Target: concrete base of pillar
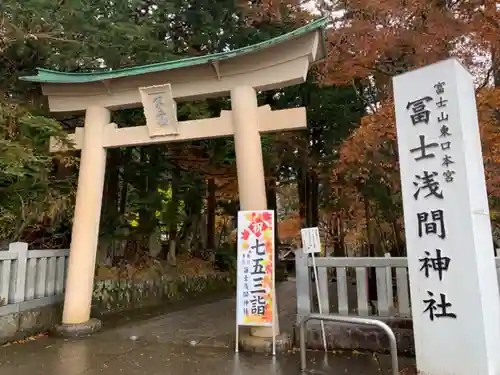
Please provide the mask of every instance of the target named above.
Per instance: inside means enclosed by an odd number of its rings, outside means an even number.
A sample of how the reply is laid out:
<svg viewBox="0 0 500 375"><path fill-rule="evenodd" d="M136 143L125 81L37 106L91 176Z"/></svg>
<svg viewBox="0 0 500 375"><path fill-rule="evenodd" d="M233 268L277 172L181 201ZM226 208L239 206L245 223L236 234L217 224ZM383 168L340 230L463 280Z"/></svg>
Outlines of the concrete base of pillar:
<svg viewBox="0 0 500 375"><path fill-rule="evenodd" d="M54 327L53 333L55 336L62 337L76 337L87 336L92 334L100 330L102 326L102 322L97 319L93 318L88 321L84 323L76 324L61 324Z"/></svg>
<svg viewBox="0 0 500 375"><path fill-rule="evenodd" d="M240 335L239 346L241 351L255 352L268 354L272 354L272 337L259 337L253 336L249 333L244 333ZM282 353L287 351L292 348L292 338L290 334L286 333L280 333L276 338L276 353Z"/></svg>

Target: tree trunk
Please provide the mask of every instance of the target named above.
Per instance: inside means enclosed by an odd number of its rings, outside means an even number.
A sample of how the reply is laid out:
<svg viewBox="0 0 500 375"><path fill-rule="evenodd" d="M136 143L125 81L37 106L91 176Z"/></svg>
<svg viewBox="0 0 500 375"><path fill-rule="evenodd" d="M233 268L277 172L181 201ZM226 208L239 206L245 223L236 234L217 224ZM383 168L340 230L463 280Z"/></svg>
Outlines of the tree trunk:
<svg viewBox="0 0 500 375"><path fill-rule="evenodd" d="M122 160L122 175L120 191L119 204L119 212L122 216L126 213L126 209L128 192L129 177L129 173L127 173L127 165L130 163L132 152L131 148L126 148L123 153Z"/></svg>
<svg viewBox="0 0 500 375"><path fill-rule="evenodd" d="M314 227L318 226L319 222L319 185L318 176L316 171L310 171L308 179L310 183L310 205L309 203L310 211L310 219L309 226Z"/></svg>
<svg viewBox="0 0 500 375"><path fill-rule="evenodd" d="M180 180L179 171L174 169L172 173L171 193L170 212L169 216L171 221L169 227L169 247L167 256L167 260L170 265L175 266L177 265L176 258L176 254L178 234L178 228L177 216L179 204L179 186Z"/></svg>
<svg viewBox="0 0 500 375"><path fill-rule="evenodd" d="M139 217L138 222L138 227L139 233L147 238L148 231L147 228L150 214L149 213L148 207L143 204L139 207L138 212ZM142 179L140 186L137 190L138 195L139 199L144 200L147 196L149 188L149 176L143 173L140 173L138 178ZM140 164L146 165L148 162L148 155L145 148L141 147L139 151L140 153Z"/></svg>
<svg viewBox="0 0 500 375"><path fill-rule="evenodd" d="M372 242L372 235L371 237L372 231L371 226L370 213L369 202L366 196L367 195L362 195L363 197L364 208L365 214L366 231L367 237L367 244L369 251L371 251L375 248ZM372 255L367 255L370 256Z"/></svg>
<svg viewBox="0 0 500 375"><path fill-rule="evenodd" d="M142 206L139 212L139 220L140 234L142 238L142 248L148 248L150 236L155 232L157 225L156 211L160 208L150 203ZM145 198L149 202L151 197L157 193L159 185L159 176L152 173L147 173L143 176L144 180L144 184L141 198ZM141 147L141 161L148 164L149 170L150 172L159 162L161 149L157 146L151 147L144 150Z"/></svg>
<svg viewBox="0 0 500 375"><path fill-rule="evenodd" d="M387 242L385 234L380 221L380 217L379 213L375 213L374 216L375 220L378 230L379 234L378 239L380 243L382 250L384 254L388 252L390 252L392 257L393 256L394 256L387 247Z"/></svg>
<svg viewBox="0 0 500 375"><path fill-rule="evenodd" d="M280 240L278 226L277 201L277 193L276 178L271 178L267 180L266 187L266 192L268 207L268 209L274 211L274 224L275 258L275 271L276 281L283 281L285 278L285 268L284 264L280 260L279 254L280 252Z"/></svg>
<svg viewBox="0 0 500 375"><path fill-rule="evenodd" d="M299 194L300 214L302 225L302 227L311 227L318 226L319 220L319 183L317 173L314 171L306 171L302 168L299 172L298 186Z"/></svg>
<svg viewBox="0 0 500 375"><path fill-rule="evenodd" d="M405 242L401 235L399 226L395 217L392 222L392 225L394 233L395 240L397 251L397 255L394 256L406 256L406 247Z"/></svg>
<svg viewBox="0 0 500 375"><path fill-rule="evenodd" d="M376 268L371 266L368 270L368 294L373 313L376 313L376 309L379 306L375 306L374 302L378 301L378 296L376 276ZM368 257L375 257L375 251L374 247L371 243L368 248Z"/></svg>
<svg viewBox="0 0 500 375"><path fill-rule="evenodd" d="M280 241L278 228L277 205L277 197L276 180L273 178L267 181L266 192L268 207L268 209L274 211L274 221L275 235L275 239L276 249L280 245Z"/></svg>
<svg viewBox="0 0 500 375"><path fill-rule="evenodd" d="M345 255L344 244L344 240L342 220L342 213L338 213L335 217L334 222L334 256L337 257L344 257Z"/></svg>
<svg viewBox="0 0 500 375"><path fill-rule="evenodd" d="M299 214L301 223L301 227L306 227L307 219L307 192L308 190L307 177L304 172L304 168L300 168L298 172L297 181L297 187L299 198Z"/></svg>
<svg viewBox="0 0 500 375"><path fill-rule="evenodd" d="M215 250L215 230L216 208L216 189L217 187L214 179L209 177L207 184L207 217L206 224L207 222L206 239L206 250Z"/></svg>
<svg viewBox="0 0 500 375"><path fill-rule="evenodd" d="M162 249L161 238L161 232L159 228L155 228L157 229L150 235L149 240L149 255L152 257L158 257L160 254Z"/></svg>
<svg viewBox="0 0 500 375"><path fill-rule="evenodd" d="M339 229L339 240L340 250L342 254L341 256L347 256L346 251L345 242L345 238L344 219L344 213L343 209L340 213L339 217L339 221L338 225Z"/></svg>
<svg viewBox="0 0 500 375"><path fill-rule="evenodd" d="M104 216L114 221L118 215L118 204L119 182L120 158L120 149L110 149L107 154L107 164L103 196L103 206Z"/></svg>
<svg viewBox="0 0 500 375"><path fill-rule="evenodd" d="M201 248L205 248L207 243L207 235L206 230L207 232L207 227L206 223L207 219L206 215L202 215L199 220L197 224L198 242L199 247Z"/></svg>
<svg viewBox="0 0 500 375"><path fill-rule="evenodd" d="M115 230L118 225L119 213L118 208L119 182L120 158L120 149L110 149L107 154L107 167L103 191L101 217L102 215L100 235L104 230L104 236L100 236L97 248L96 260L97 264L105 264L109 261L113 261L115 242L115 238L114 234Z"/></svg>
<svg viewBox="0 0 500 375"><path fill-rule="evenodd" d="M174 237L169 240L169 244L167 256L167 261L171 266L175 266L177 265L176 256L176 238Z"/></svg>
<svg viewBox="0 0 500 375"><path fill-rule="evenodd" d="M198 223L200 219L200 215L192 216L189 220L189 225L187 228L187 232L184 241L184 248L189 252L191 252L193 247L193 243L198 231Z"/></svg>

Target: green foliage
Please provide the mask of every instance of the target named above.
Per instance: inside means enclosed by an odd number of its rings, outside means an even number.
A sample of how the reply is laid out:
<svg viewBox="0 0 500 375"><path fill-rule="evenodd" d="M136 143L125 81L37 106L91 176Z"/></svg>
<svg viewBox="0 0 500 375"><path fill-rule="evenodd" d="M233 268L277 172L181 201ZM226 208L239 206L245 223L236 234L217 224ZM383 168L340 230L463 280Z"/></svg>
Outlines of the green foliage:
<svg viewBox="0 0 500 375"><path fill-rule="evenodd" d="M35 116L18 105L0 103L0 238L15 240L19 239L27 230L35 230L39 224L55 225L71 211L71 198L73 191L72 178L58 179L51 173L55 164L73 165L74 161L72 157L64 157L60 155L55 159L49 153L48 146L50 137L54 137L69 145L65 133L56 121L40 116Z"/></svg>

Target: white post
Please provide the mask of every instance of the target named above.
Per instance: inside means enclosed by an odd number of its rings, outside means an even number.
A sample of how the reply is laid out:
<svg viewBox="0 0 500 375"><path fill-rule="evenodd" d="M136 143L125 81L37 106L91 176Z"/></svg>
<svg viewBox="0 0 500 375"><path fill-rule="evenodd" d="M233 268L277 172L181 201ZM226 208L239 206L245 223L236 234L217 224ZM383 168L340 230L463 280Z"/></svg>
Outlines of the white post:
<svg viewBox="0 0 500 375"><path fill-rule="evenodd" d="M16 242L9 245L9 251L17 253L16 267L15 278L15 288L13 302L18 303L23 302L25 299L26 274L27 268L28 243Z"/></svg>
<svg viewBox="0 0 500 375"><path fill-rule="evenodd" d="M394 304L393 285L392 268L391 266L387 266L385 270L386 274L386 282L387 286L386 288L387 294L387 298L389 314L391 316L395 313ZM384 256L386 258L391 258L391 254L389 253L385 253Z"/></svg>
<svg viewBox="0 0 500 375"><path fill-rule="evenodd" d="M297 249L295 252L296 285L297 307L297 318L296 322L298 323L306 316L312 312L311 307L311 279L309 271L308 262L308 255L301 249Z"/></svg>
<svg viewBox="0 0 500 375"><path fill-rule="evenodd" d="M500 300L494 260L494 255L473 81L472 77L456 59L450 59L393 78L404 212L417 366L419 372L428 375L468 375L473 374L500 375Z"/></svg>

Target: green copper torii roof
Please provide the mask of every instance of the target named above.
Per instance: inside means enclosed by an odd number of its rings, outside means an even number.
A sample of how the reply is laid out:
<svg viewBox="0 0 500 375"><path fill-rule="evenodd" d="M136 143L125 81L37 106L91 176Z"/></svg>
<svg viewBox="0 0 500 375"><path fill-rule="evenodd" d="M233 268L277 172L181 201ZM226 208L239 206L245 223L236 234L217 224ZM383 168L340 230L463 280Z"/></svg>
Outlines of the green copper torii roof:
<svg viewBox="0 0 500 375"><path fill-rule="evenodd" d="M41 68L37 68L37 75L20 77L19 79L25 81L45 83L87 83L119 78L139 75L199 65L212 62L224 60L247 54L268 47L275 45L317 29L323 28L328 23L328 18L324 17L311 22L293 31L266 41L234 50L203 56L194 57L153 64L107 71L89 72L65 72L57 71Z"/></svg>

